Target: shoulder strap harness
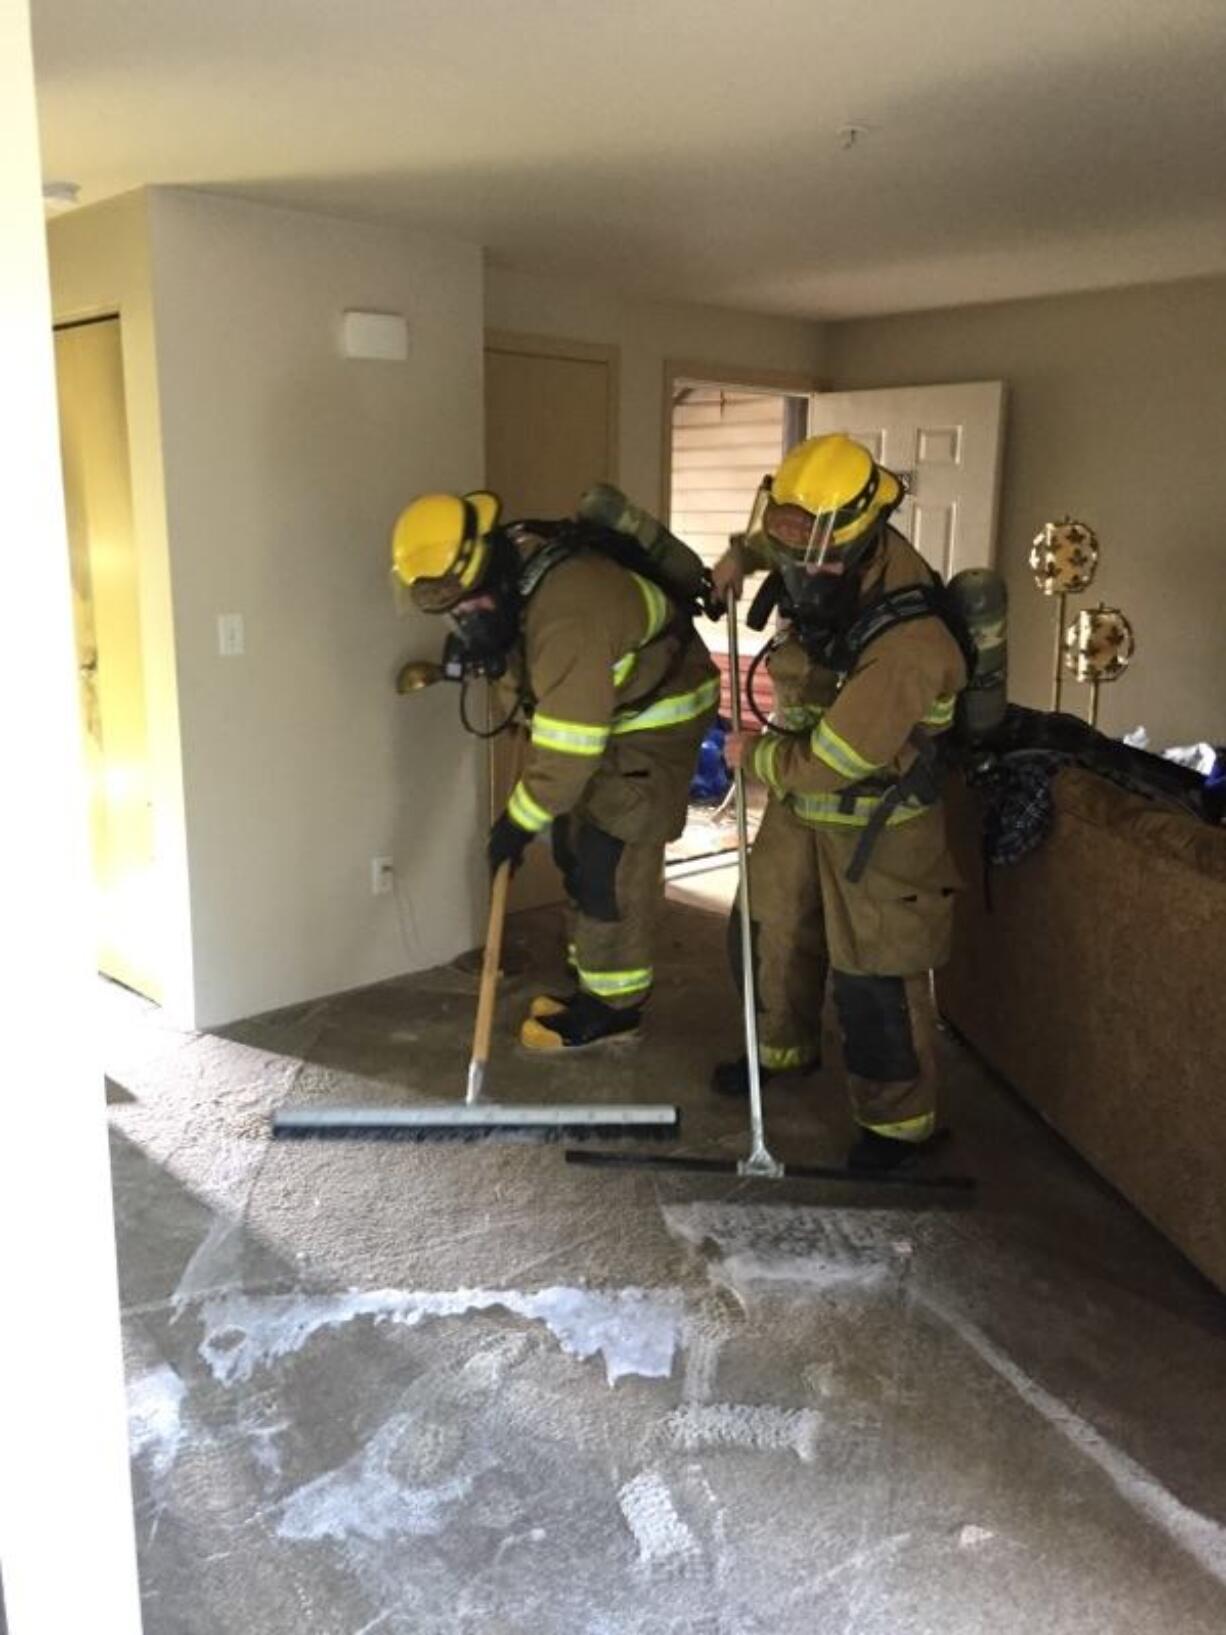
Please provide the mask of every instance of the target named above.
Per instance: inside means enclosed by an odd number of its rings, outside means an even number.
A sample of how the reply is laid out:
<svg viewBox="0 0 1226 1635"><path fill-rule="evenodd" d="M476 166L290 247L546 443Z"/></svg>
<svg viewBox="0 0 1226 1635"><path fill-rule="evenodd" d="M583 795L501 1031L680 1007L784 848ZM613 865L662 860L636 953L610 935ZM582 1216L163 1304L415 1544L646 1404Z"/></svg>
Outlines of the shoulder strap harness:
<svg viewBox="0 0 1226 1635"><path fill-rule="evenodd" d="M586 549L605 557L620 567L653 582L669 600L673 613L668 622L642 645L645 649L672 637L676 640L676 649L659 680L647 693L620 707L617 716L636 715L657 701L675 678L694 635L694 607L685 604L675 587L662 575L649 553L633 538L597 524L567 518L557 522L526 521L521 526L549 541L524 564L517 582L522 606L526 604L552 570ZM534 701L526 697L525 710L530 714Z"/></svg>

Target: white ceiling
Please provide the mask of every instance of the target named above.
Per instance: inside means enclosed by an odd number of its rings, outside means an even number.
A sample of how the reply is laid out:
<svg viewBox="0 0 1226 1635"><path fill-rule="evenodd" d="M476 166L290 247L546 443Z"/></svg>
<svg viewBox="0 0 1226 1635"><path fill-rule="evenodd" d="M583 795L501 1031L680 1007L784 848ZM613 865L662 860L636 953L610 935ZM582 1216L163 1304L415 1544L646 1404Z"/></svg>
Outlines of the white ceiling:
<svg viewBox="0 0 1226 1635"><path fill-rule="evenodd" d="M656 296L819 317L886 312L1226 271L1226 0L618 0L32 0L46 177L79 181L85 203L146 183L190 184L344 214L393 219L483 244L495 263L590 278ZM849 122L869 129L849 150L837 134Z"/></svg>

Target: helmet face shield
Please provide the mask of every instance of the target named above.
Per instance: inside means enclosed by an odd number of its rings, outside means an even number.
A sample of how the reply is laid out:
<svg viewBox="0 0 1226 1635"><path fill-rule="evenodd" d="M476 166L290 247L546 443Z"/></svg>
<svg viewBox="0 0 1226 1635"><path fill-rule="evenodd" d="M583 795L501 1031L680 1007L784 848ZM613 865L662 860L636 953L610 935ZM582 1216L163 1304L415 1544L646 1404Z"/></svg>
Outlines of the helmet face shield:
<svg viewBox="0 0 1226 1635"><path fill-rule="evenodd" d="M449 573L436 577L422 577L414 580L407 591L413 606L420 612L431 614L446 613L457 604L473 594L473 590L465 585L457 573Z"/></svg>
<svg viewBox="0 0 1226 1635"><path fill-rule="evenodd" d="M765 508L763 527L769 543L778 548L779 565L786 570L786 566L797 562L814 571L823 567L830 551L839 513L830 510L814 514L796 505L779 503L772 500Z"/></svg>
<svg viewBox="0 0 1226 1635"><path fill-rule="evenodd" d="M859 567L878 536L875 529L857 530L855 540L844 545L837 536L848 522L844 508L830 507L814 512L794 503L781 502L771 498L762 510L761 533L765 551L782 580L786 594L787 614L799 628L803 642L822 642L853 615L859 593Z"/></svg>
<svg viewBox="0 0 1226 1635"><path fill-rule="evenodd" d="M904 495L900 479L876 461L867 448L841 433L808 438L788 451L776 472L759 487L745 536L778 574L786 594L779 612L794 624L805 648L823 663L833 662L836 649L830 645L855 617L865 571L885 537L885 523Z"/></svg>
<svg viewBox="0 0 1226 1635"><path fill-rule="evenodd" d="M811 564L824 562L828 554L848 549L876 531L878 524L889 516L903 497L902 485L894 473L876 462L868 448L841 433L814 437L792 447L773 476L764 524L768 538Z"/></svg>

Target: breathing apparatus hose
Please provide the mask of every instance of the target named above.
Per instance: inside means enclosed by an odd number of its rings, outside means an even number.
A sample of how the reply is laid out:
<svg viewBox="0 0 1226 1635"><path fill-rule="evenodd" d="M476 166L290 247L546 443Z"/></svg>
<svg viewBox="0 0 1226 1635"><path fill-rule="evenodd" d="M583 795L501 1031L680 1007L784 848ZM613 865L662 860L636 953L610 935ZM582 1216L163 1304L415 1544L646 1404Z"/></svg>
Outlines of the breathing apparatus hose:
<svg viewBox="0 0 1226 1635"><path fill-rule="evenodd" d="M755 681L759 668L787 638L786 632L774 637L755 654L747 670L744 687L745 700L749 709L763 727L777 736L802 738L808 736L809 727L788 728L764 715L755 698Z"/></svg>
<svg viewBox="0 0 1226 1635"><path fill-rule="evenodd" d="M461 724L465 731L480 740L491 740L511 727L519 713L523 702L522 694L518 697L501 722L489 729L483 730L473 725L469 717L467 703L469 687L472 679L471 675L465 675L461 681L459 708Z"/></svg>

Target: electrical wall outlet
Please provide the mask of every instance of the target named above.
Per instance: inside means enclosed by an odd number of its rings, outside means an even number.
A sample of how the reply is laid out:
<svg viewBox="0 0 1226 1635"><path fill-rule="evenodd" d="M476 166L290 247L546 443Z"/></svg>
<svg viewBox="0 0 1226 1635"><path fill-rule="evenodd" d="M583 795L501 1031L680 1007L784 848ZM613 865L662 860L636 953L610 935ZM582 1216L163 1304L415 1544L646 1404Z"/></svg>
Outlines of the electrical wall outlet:
<svg viewBox="0 0 1226 1635"><path fill-rule="evenodd" d="M371 893L376 896L389 894L393 891L395 874L393 858L389 857L376 857L371 859L370 870Z"/></svg>

